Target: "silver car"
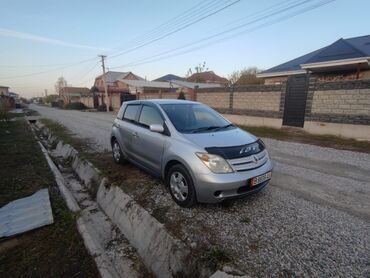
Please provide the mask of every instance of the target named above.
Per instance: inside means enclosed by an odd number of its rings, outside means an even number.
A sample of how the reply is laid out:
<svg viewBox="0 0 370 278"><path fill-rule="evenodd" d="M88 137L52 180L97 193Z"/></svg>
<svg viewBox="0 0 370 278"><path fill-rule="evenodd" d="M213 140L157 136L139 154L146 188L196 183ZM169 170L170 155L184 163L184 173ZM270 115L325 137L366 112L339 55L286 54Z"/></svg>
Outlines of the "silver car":
<svg viewBox="0 0 370 278"><path fill-rule="evenodd" d="M185 207L193 206L196 202L215 203L227 199L247 195L259 191L265 187L271 178L272 164L264 144L261 140L235 126L215 111L207 106L197 102L181 100L162 100L141 100L125 102L120 109L112 127L111 140L113 158L118 163L128 161L164 180L169 189L171 196L178 205Z"/></svg>

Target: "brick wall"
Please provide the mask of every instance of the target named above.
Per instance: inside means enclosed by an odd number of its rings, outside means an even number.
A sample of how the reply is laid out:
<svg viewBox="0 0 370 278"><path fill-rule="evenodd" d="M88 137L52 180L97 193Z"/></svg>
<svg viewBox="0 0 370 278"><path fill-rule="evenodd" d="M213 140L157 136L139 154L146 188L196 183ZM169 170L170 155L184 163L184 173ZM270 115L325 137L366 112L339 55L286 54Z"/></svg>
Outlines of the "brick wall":
<svg viewBox="0 0 370 278"><path fill-rule="evenodd" d="M315 77L311 77L307 97L305 116L305 121L312 121L338 123L353 124L361 124L370 125L370 79L328 82L319 82ZM245 86L205 89L199 89L195 92L196 100L205 104L213 108L222 113L246 116L250 116L268 118L282 119L284 113L286 82L276 85L251 85ZM149 99L166 98L177 99L178 93L161 92L163 94L149 92L140 94L140 99ZM191 100L191 93L185 93L186 99Z"/></svg>
<svg viewBox="0 0 370 278"><path fill-rule="evenodd" d="M197 90L197 101L201 102L223 113L252 116L257 116L275 118L281 118L282 114L281 110L283 105L282 98L286 94L282 91L283 85L249 85L247 86L240 86L232 88L204 89Z"/></svg>
<svg viewBox="0 0 370 278"><path fill-rule="evenodd" d="M354 81L319 82L316 82L312 85L313 89L308 92L308 101L306 110L305 121L312 121L338 123L353 124L361 124L370 125L370 80L356 80Z"/></svg>
<svg viewBox="0 0 370 278"><path fill-rule="evenodd" d="M235 92L233 98L233 109L243 109L263 111L273 111L278 112L279 110L280 104L281 92Z"/></svg>
<svg viewBox="0 0 370 278"><path fill-rule="evenodd" d="M218 109L225 110L229 109L230 103L230 92L226 92L222 91L224 92L198 92L196 97L198 102L201 102L213 108Z"/></svg>

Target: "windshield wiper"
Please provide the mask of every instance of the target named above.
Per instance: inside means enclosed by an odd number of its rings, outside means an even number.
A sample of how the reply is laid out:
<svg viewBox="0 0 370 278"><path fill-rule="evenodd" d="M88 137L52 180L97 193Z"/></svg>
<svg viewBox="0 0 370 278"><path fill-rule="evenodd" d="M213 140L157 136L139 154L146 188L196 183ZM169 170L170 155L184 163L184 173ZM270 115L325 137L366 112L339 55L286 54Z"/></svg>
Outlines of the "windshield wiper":
<svg viewBox="0 0 370 278"><path fill-rule="evenodd" d="M227 125L215 128L214 130L219 130L234 126L233 124L227 124Z"/></svg>
<svg viewBox="0 0 370 278"><path fill-rule="evenodd" d="M202 127L192 130L191 133L195 133L203 131L212 130L218 129L219 128L223 128L219 126L209 126L207 127Z"/></svg>

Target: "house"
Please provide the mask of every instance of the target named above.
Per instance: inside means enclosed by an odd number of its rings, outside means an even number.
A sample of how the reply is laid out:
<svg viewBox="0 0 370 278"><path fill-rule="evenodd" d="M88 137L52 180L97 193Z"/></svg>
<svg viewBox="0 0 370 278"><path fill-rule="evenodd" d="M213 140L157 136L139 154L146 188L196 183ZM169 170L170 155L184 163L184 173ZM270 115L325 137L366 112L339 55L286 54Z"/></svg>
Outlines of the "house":
<svg viewBox="0 0 370 278"><path fill-rule="evenodd" d="M168 74L166 75L165 75L154 80L152 81L166 82L170 82L172 80L185 80L185 79L176 75L172 74Z"/></svg>
<svg viewBox="0 0 370 278"><path fill-rule="evenodd" d="M265 84L279 84L287 79L289 76L309 73L314 77L321 81L348 80L370 78L370 35L357 37L346 39L342 38L329 45L279 65L257 74L257 77L265 78Z"/></svg>
<svg viewBox="0 0 370 278"><path fill-rule="evenodd" d="M178 88L180 88L176 85L169 82L152 81L140 80L124 80L123 82L128 86L130 94L132 95L147 94L154 94L158 96L155 98L162 98L161 96L165 95L167 93L175 93Z"/></svg>
<svg viewBox="0 0 370 278"><path fill-rule="evenodd" d="M204 71L206 72L201 72L192 74L191 76L186 79L186 81L198 83L214 83L226 85L229 83L228 79L227 79L223 77L219 76L212 71Z"/></svg>
<svg viewBox="0 0 370 278"><path fill-rule="evenodd" d="M224 85L213 83L198 83L185 81L177 80L171 80L171 83L177 86L178 86L177 92L179 93L181 91L188 95L187 99L194 100L196 99L195 95L195 91L198 89L206 89L219 88L224 87Z"/></svg>
<svg viewBox="0 0 370 278"><path fill-rule="evenodd" d="M9 87L5 86L0 86L0 95L4 95L8 94L9 91Z"/></svg>
<svg viewBox="0 0 370 278"><path fill-rule="evenodd" d="M81 97L85 96L90 94L90 90L88 88L84 87L62 87L59 92L59 96L63 101L64 103L81 102Z"/></svg>
<svg viewBox="0 0 370 278"><path fill-rule="evenodd" d="M95 79L94 85L92 89L92 93L94 96L94 107L104 104L107 102L105 99L105 91L104 80L106 83L109 100L108 100L110 106L115 110L119 109L125 97L130 94L129 86L123 81L128 80L144 80L143 78L130 72L121 72L109 71L104 74L97 77Z"/></svg>
<svg viewBox="0 0 370 278"><path fill-rule="evenodd" d="M19 95L15 93L9 92L9 87L5 86L0 86L0 98L1 102L5 102L7 106L11 109L17 108L16 107L16 103L19 97Z"/></svg>

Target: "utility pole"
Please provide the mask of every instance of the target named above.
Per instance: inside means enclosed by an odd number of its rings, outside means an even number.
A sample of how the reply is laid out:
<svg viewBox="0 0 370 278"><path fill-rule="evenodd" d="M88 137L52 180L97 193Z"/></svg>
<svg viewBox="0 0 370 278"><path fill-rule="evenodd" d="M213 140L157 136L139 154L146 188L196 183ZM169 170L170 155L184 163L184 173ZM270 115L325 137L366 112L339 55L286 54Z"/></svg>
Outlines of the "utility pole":
<svg viewBox="0 0 370 278"><path fill-rule="evenodd" d="M103 72L103 78L104 86L106 101L107 102L106 105L107 112L109 112L110 101L109 100L108 91L106 81L106 76L105 65L105 61L106 55L99 55L100 58L101 56L101 60Z"/></svg>

